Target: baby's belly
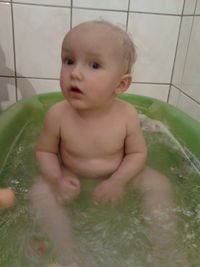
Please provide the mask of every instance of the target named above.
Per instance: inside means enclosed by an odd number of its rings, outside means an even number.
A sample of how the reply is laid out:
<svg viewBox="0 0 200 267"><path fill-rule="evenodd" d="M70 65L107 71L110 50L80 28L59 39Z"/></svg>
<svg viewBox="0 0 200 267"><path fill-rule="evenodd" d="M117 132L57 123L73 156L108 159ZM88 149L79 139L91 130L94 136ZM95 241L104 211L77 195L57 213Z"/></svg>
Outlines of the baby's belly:
<svg viewBox="0 0 200 267"><path fill-rule="evenodd" d="M93 178L91 179L100 178L106 178L116 171L119 166L121 162L123 157L123 153L120 153L102 158L87 158L75 157L65 153L65 155L62 155L62 161L65 167L81 178Z"/></svg>

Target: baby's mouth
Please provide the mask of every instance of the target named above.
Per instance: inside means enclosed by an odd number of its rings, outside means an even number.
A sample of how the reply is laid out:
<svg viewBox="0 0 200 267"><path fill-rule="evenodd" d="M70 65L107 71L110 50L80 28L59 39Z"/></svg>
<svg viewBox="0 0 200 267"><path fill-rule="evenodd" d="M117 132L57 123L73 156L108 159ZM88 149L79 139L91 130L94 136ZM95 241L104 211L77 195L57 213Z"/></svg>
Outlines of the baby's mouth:
<svg viewBox="0 0 200 267"><path fill-rule="evenodd" d="M72 86L70 88L70 92L76 93L83 94L83 93L78 87Z"/></svg>

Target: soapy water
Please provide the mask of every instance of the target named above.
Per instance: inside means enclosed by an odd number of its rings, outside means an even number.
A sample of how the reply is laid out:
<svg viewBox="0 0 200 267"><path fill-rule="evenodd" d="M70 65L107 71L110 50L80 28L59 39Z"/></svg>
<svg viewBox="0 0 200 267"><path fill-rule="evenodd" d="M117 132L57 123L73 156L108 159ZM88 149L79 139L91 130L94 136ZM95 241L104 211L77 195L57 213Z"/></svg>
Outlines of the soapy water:
<svg viewBox="0 0 200 267"><path fill-rule="evenodd" d="M81 262L88 267L138 267L153 266L152 259L151 231L142 214L141 207L141 196L134 190L129 190L120 204L114 209L107 207L97 207L92 200L92 190L95 186L95 181L83 181L82 191L80 196L69 207L73 230L77 246L73 255L74 261ZM28 124L16 140L15 144L7 159L0 174L0 186L10 186L16 193L17 203L12 209L0 210L0 267L45 267L52 262L58 262L62 263L62 259L46 235L38 225L32 212L29 199L29 191L34 182L35 178L39 174L34 158L35 141L39 131L34 122ZM189 266L199 266L200 258L199 250L200 244L200 189L199 162L192 153L181 145L161 122L152 120L141 114L141 124L148 146L148 164L166 175L173 185L176 204L173 211L177 214L178 238L174 247L182 253L188 262ZM161 263L158 267L170 267Z"/></svg>

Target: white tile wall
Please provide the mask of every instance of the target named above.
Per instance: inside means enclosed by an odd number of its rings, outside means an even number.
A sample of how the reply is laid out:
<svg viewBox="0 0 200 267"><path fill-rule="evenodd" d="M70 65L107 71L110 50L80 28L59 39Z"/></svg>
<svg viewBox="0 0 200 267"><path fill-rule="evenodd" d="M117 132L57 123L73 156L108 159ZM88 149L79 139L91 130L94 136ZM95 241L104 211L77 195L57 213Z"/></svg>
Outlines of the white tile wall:
<svg viewBox="0 0 200 267"><path fill-rule="evenodd" d="M8 3L4 3L0 2L0 75L6 75L10 76L14 75L14 65L13 46L12 30L11 17L11 11L10 4Z"/></svg>
<svg viewBox="0 0 200 267"><path fill-rule="evenodd" d="M179 101L179 103L177 107L181 110L185 112L189 115L195 119L200 122L200 108L199 104L198 104L194 101L188 97L183 94L180 94Z"/></svg>
<svg viewBox="0 0 200 267"><path fill-rule="evenodd" d="M131 11L148 12L158 13L173 14L181 14L184 0L150 0L131 0L130 3L130 9Z"/></svg>
<svg viewBox="0 0 200 267"><path fill-rule="evenodd" d="M185 0L185 2L183 14L192 14L193 15L195 10L196 2L196 0Z"/></svg>
<svg viewBox="0 0 200 267"><path fill-rule="evenodd" d="M190 17L183 17L182 22L179 40L178 47L176 55L176 59L175 64L173 75L173 84L177 86L178 87L182 86L181 85L182 80L185 66L185 64L190 36L193 23L193 18L189 16Z"/></svg>
<svg viewBox="0 0 200 267"><path fill-rule="evenodd" d="M126 12L105 11L97 10L88 10L78 9L74 9L73 11L73 15L72 26L75 26L79 24L80 23L90 20L101 20L103 19L115 24L123 28L124 29L126 29L126 22L127 16Z"/></svg>
<svg viewBox="0 0 200 267"><path fill-rule="evenodd" d="M200 17L198 16L193 18L185 17L183 18L184 24L184 31L181 31L181 35L179 41L179 46L175 68L173 80L173 84L183 92L176 93L180 90L173 88L170 93L170 102L196 119L200 121L200 67L200 55L199 51L200 43L199 27L200 23ZM183 61L183 55L185 55L185 59ZM186 43L188 47L184 47ZM192 100L195 99L195 101Z"/></svg>
<svg viewBox="0 0 200 267"><path fill-rule="evenodd" d="M116 10L128 10L128 0L113 0L115 1L102 0L98 1L100 0L73 0L73 6L76 7L93 8L97 9Z"/></svg>
<svg viewBox="0 0 200 267"><path fill-rule="evenodd" d="M128 26L128 30L131 34L135 42L137 51L138 57L135 67L134 81L141 82L168 83L170 82L172 71L173 63L177 41L178 32L179 28L180 18L176 16L164 16L148 14L130 14Z"/></svg>
<svg viewBox="0 0 200 267"><path fill-rule="evenodd" d="M55 78L59 78L60 64L61 60L60 59L61 45L64 35L70 28L70 9L68 8L31 6L29 5L19 5L15 4L14 7L15 39L16 51L16 59L17 71L19 76L34 77Z"/></svg>
<svg viewBox="0 0 200 267"><path fill-rule="evenodd" d="M142 84L132 83L132 84L128 90L127 93L131 93L141 95L150 97L158 99L163 101L167 101L168 94L169 90L169 85L155 84Z"/></svg>
<svg viewBox="0 0 200 267"><path fill-rule="evenodd" d="M60 87L59 80L55 80L37 79L19 78L17 80L17 88L18 86L17 92L18 100L23 98L31 96L35 94L51 92L58 91L60 91Z"/></svg>
<svg viewBox="0 0 200 267"><path fill-rule="evenodd" d="M16 1L18 0L14 1L16 0L12 1L15 3L19 2L22 3L33 4L48 5L64 6L71 6L71 1L69 0L20 0Z"/></svg>
<svg viewBox="0 0 200 267"><path fill-rule="evenodd" d="M190 42L187 55L186 62L185 66L182 80L181 89L195 99L200 103L200 55L199 51L200 45L200 27L199 29L200 23L200 17L196 16L194 19L193 25L192 29Z"/></svg>
<svg viewBox="0 0 200 267"><path fill-rule="evenodd" d="M169 101L168 101L171 105L176 106L178 106L180 95L181 94L180 90L179 90L173 86L171 86L170 96L169 97Z"/></svg>
<svg viewBox="0 0 200 267"><path fill-rule="evenodd" d="M197 0L197 3L196 10L195 14L200 15L200 0Z"/></svg>
<svg viewBox="0 0 200 267"><path fill-rule="evenodd" d="M174 105L184 112L191 116L192 117L200 122L200 108L199 104L194 101L190 98L185 95L178 90L172 86L172 90L171 88L172 94L170 94L170 103Z"/></svg>
<svg viewBox="0 0 200 267"><path fill-rule="evenodd" d="M13 78L4 77L0 77L0 111L4 110L5 109L9 106L15 103L16 101L16 94L15 83L15 79Z"/></svg>

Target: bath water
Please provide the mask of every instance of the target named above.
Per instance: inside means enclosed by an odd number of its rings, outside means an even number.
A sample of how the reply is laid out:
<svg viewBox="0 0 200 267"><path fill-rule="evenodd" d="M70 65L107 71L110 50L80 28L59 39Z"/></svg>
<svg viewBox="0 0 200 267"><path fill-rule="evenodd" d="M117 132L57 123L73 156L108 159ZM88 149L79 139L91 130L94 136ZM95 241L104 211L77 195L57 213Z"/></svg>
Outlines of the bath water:
<svg viewBox="0 0 200 267"><path fill-rule="evenodd" d="M113 209L106 207L97 207L92 200L92 190L95 186L95 181L83 181L83 189L80 196L70 206L70 212L74 233L77 243L77 259L81 256L88 267L139 267L152 266L152 245L150 239L151 234L149 226L145 222L141 209L141 197L137 192L128 190L121 203ZM9 209L0 209L0 267L45 267L52 262L62 262L48 238L42 231L35 221L31 208L29 198L29 191L35 179L39 172L35 163L34 156L35 141L40 127L35 127L36 122L32 121L28 124L17 138L14 146L1 170L0 177L0 187L11 187L16 193L17 204ZM200 244L200 176L198 171L199 163L188 150L180 146L178 142L172 137L164 126L158 122L145 118L142 125L148 146L148 164L168 176L173 186L175 197L175 206L174 211L177 215L178 235L175 246L184 256L192 267L199 266L200 258L199 248ZM159 267L172 267L160 263Z"/></svg>

